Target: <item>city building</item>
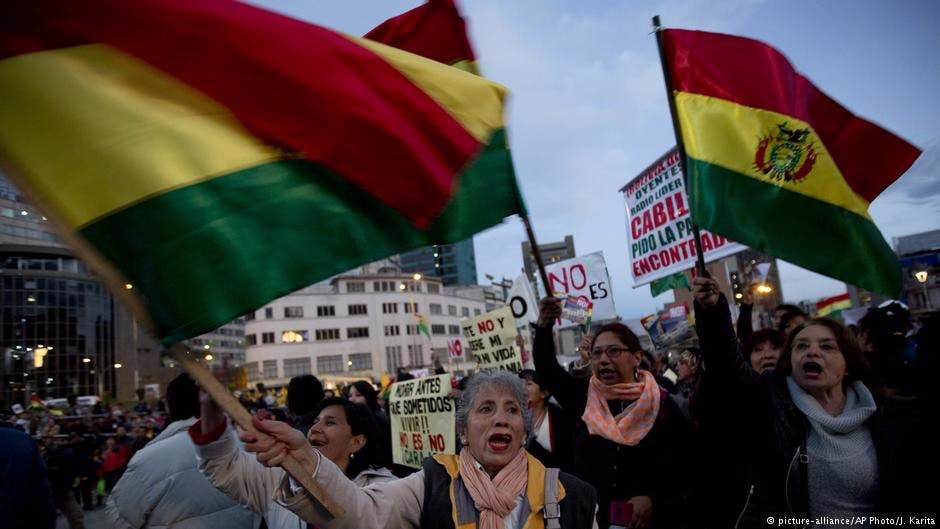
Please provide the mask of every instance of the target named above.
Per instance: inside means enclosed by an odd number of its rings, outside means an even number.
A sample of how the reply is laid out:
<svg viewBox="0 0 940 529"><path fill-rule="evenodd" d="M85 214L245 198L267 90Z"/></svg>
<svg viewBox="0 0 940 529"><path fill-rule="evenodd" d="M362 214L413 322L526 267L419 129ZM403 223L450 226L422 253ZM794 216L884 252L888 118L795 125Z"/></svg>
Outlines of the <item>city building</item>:
<svg viewBox="0 0 940 529"><path fill-rule="evenodd" d="M418 273L426 277L434 277L440 279L444 286L473 285L477 284L477 274L473 237L457 243L428 246L400 254L398 260L403 273Z"/></svg>
<svg viewBox="0 0 940 529"><path fill-rule="evenodd" d="M563 241L539 244L538 246L544 265L548 265L563 260L572 258L576 256L573 237L570 235L566 235ZM530 241L525 241L521 243L524 268L526 274L532 282L535 278L538 273L538 269Z"/></svg>
<svg viewBox="0 0 940 529"><path fill-rule="evenodd" d="M197 351L210 365L218 367L239 367L245 363L245 323L244 318L239 318L207 333L185 341L192 351Z"/></svg>
<svg viewBox="0 0 940 529"><path fill-rule="evenodd" d="M0 352L0 402L6 410L13 403L26 403L32 393L43 399L85 395L110 396L123 400L134 399L137 387L168 380L173 371L161 367L157 343L144 333L128 311L56 234L47 219L37 211L10 181L0 174Z"/></svg>
<svg viewBox="0 0 940 529"><path fill-rule="evenodd" d="M742 252L708 263L705 268L719 284L721 292L725 294L731 306L732 316L736 319L739 312L739 306L749 285L753 285L754 307L752 314L754 329L771 326L773 309L784 301L776 258L749 248ZM684 305L691 311L693 307L691 290L683 288L673 290L675 304ZM692 282L691 270L686 272L690 286ZM766 277L761 276L762 269L767 269Z"/></svg>
<svg viewBox="0 0 940 529"><path fill-rule="evenodd" d="M940 230L934 230L901 237L894 239L895 247L903 272L903 289L901 298L908 306L913 316L920 315L940 310L940 283L937 279L937 275L940 270Z"/></svg>
<svg viewBox="0 0 940 529"><path fill-rule="evenodd" d="M269 387L284 386L294 375L315 374L329 385L359 379L378 379L384 374L394 375L398 370L431 369L440 364L449 372L464 374L476 364L472 362L450 362L448 345L462 338L461 319L481 314L487 310L483 287L446 287L439 278L402 273L389 264L385 266L367 266L346 275L334 277L328 285L313 285L278 299L245 316L246 369L250 386L260 381ZM430 337L419 330L417 314L425 319Z"/></svg>

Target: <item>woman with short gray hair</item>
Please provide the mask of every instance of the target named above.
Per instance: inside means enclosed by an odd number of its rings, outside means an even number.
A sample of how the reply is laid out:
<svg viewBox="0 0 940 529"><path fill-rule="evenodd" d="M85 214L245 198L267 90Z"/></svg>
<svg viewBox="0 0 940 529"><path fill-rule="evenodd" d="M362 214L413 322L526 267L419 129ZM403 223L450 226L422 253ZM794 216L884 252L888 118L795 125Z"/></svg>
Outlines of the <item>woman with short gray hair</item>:
<svg viewBox="0 0 940 529"><path fill-rule="evenodd" d="M270 466L279 465L288 454L297 460L318 483L333 496L343 500L347 512L340 518L330 518L312 495L285 481L278 493L281 502L308 522L324 529L347 528L352 529L466 527L485 529L560 527L575 529L595 527L596 496L593 488L575 477L546 468L523 448L531 422L527 409L527 397L520 379L509 372L475 373L460 398L456 417L460 447L459 454L437 454L426 459L420 471L400 480L358 488L289 425L275 421L261 421L256 425L271 437L263 441L248 432L240 436L246 447L262 463Z"/></svg>

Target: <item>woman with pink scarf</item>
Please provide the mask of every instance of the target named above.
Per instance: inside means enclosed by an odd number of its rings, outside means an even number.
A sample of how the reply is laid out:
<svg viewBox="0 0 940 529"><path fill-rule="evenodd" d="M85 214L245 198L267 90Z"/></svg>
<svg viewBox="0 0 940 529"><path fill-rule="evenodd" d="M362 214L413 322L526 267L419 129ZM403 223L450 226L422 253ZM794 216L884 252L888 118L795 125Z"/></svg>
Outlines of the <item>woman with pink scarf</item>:
<svg viewBox="0 0 940 529"><path fill-rule="evenodd" d="M689 439L690 429L678 406L656 382L652 373L638 369L643 352L638 339L628 327L620 323L602 325L594 334L588 350L592 373L589 380L572 376L557 362L552 327L561 314L559 299L546 298L541 301L539 320L536 325L533 352L536 370L546 387L566 412L581 418L575 429L574 473L596 488L598 497L597 523L601 529L618 528L637 529L680 526L682 509L682 484L686 482L677 456L681 443Z"/></svg>
<svg viewBox="0 0 940 529"><path fill-rule="evenodd" d="M552 528L577 529L594 527L596 505L594 489L577 478L545 467L523 449L532 422L527 410L527 397L520 378L508 372L475 373L462 394L457 408L456 423L461 448L458 454L438 454L425 460L420 471L400 480L359 488L346 478L329 459L322 457L296 430L276 421L256 421L256 426L272 437L262 440L249 433L240 434L247 451L254 452L261 463L271 466L278 465L288 453L299 461L327 492L342 502L346 512L341 518L330 518L312 496L286 478L278 492L278 501L311 524L322 529L436 528L461 529L535 529Z"/></svg>

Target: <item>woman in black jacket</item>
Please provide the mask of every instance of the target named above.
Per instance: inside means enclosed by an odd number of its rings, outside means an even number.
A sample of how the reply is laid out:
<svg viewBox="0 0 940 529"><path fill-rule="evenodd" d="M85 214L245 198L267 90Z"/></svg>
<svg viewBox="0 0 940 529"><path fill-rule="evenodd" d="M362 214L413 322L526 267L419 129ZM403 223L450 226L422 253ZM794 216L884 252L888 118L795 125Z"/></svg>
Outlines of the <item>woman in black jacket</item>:
<svg viewBox="0 0 940 529"><path fill-rule="evenodd" d="M742 425L758 445L756 464L757 475L738 517L739 525L766 526L767 516L782 514L826 522L825 517L836 518L903 512L924 514L926 493L914 484L923 483L927 476L917 478L910 473L930 455L916 449L911 413L895 416L892 409L881 400L867 364L854 339L840 323L827 318L815 318L792 330L774 373L757 374L739 352L726 299L719 292L717 282L709 278L694 279L696 325L710 383L725 390L724 402L727 415L741 414ZM734 408L735 404L748 407L746 412Z"/></svg>
<svg viewBox="0 0 940 529"><path fill-rule="evenodd" d="M526 450L540 461L548 468L558 468L565 472L572 473L574 450L574 419L556 404L550 401L550 394L536 372L530 369L525 369L519 372L529 398L529 409L532 416L532 430L525 446Z"/></svg>
<svg viewBox="0 0 940 529"><path fill-rule="evenodd" d="M638 529L649 527L678 527L683 480L677 450L689 433L689 427L677 405L656 383L651 373L638 370L642 351L638 338L624 324L614 323L602 326L595 332L590 351L592 374L590 380L576 378L563 369L556 359L552 327L561 312L558 298L546 298L541 301L539 321L535 327L534 362L539 377L564 410L575 417L581 417L575 428L574 473L596 488L598 496L598 527L623 526Z"/></svg>

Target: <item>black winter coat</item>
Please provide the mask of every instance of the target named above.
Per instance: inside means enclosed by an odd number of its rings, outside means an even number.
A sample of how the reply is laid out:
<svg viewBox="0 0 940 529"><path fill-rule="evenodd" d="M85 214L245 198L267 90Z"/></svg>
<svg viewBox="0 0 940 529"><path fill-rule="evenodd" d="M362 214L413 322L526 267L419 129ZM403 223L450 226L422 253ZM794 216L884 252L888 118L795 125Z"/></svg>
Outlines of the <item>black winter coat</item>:
<svg viewBox="0 0 940 529"><path fill-rule="evenodd" d="M649 528L666 527L677 527L682 509L683 494L687 481L680 464L681 448L688 439L690 428L677 404L662 389L659 414L650 432L635 446L622 445L590 433L580 418L585 409L588 391L588 380L575 378L562 368L557 361L551 327L536 326L533 353L536 370L548 389L566 412L577 417L574 440L574 474L597 488L598 511L597 518L599 528L609 527L609 509L612 500L627 500L636 496L651 496L654 511ZM609 401L613 415L620 414L625 404L621 401Z"/></svg>
<svg viewBox="0 0 940 529"><path fill-rule="evenodd" d="M786 513L797 515L808 514L809 503L808 492L806 442L809 426L806 418L796 407L789 394L784 376L776 373L759 374L753 370L740 352L732 324L727 301L723 295L715 306L707 307L695 303L696 327L705 363L706 383L712 391L708 396L712 407L718 403L725 408L725 415L739 418L742 428L736 432L755 444L749 456L751 461L733 460L735 454L728 454L729 464L747 467L753 462L754 488L746 499L747 509L742 503L742 522L738 527L765 527L767 515ZM916 469L931 455L920 449L920 437L915 430L918 410L911 408L902 409L879 402L878 410L867 422L875 446L880 475L876 513L906 512L923 513L937 510L928 501L923 484L931 478Z"/></svg>

